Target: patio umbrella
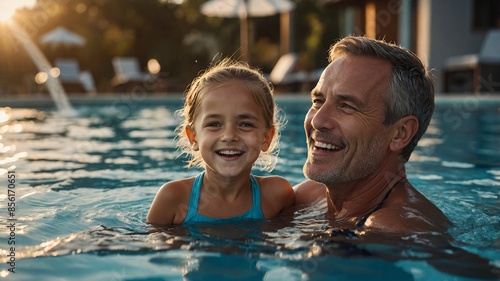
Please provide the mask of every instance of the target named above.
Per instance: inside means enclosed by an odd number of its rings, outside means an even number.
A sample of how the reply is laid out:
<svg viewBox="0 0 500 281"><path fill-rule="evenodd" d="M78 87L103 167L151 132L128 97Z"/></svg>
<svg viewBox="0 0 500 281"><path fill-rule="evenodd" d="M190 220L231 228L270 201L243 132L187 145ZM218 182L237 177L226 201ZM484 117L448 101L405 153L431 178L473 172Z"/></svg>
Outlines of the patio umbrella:
<svg viewBox="0 0 500 281"><path fill-rule="evenodd" d="M57 27L57 28L43 35L40 39L40 43L47 45L60 46L83 46L86 42L85 38L69 30L64 27Z"/></svg>
<svg viewBox="0 0 500 281"><path fill-rule="evenodd" d="M247 19L250 17L261 17L274 15L280 13L287 13L295 8L295 4L289 0L211 0L201 5L201 12L205 15L215 17L236 18L240 18L240 35L242 58L244 60L248 60L248 23Z"/></svg>

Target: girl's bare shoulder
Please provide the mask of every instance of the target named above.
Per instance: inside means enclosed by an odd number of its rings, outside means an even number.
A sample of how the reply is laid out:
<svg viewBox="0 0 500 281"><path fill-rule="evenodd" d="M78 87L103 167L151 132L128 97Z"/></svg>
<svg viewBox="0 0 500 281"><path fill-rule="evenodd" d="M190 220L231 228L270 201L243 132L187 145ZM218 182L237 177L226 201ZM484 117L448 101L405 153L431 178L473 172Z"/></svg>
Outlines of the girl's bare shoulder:
<svg viewBox="0 0 500 281"><path fill-rule="evenodd" d="M275 216L284 209L289 207L294 204L295 196L291 184L285 179L281 177L277 176L269 176L267 177L256 177L260 187L261 192L261 206L265 216L268 217L273 217Z"/></svg>
<svg viewBox="0 0 500 281"><path fill-rule="evenodd" d="M187 212L187 206L188 206L191 193L191 187L194 181L194 178L187 178L189 179L176 180L165 183L158 191L154 199L147 216L147 220L149 223L161 225L180 224L185 219Z"/></svg>
<svg viewBox="0 0 500 281"><path fill-rule="evenodd" d="M264 176L266 177L255 176L259 185L262 189L266 189L266 191L275 192L280 192L287 191L289 190L293 192L292 186L291 185L285 178L278 176Z"/></svg>
<svg viewBox="0 0 500 281"><path fill-rule="evenodd" d="M185 201L181 199L189 199L190 194L192 186L194 182L194 177L190 178L184 179L179 180L171 181L164 184L159 190L157 194L160 198L165 199L169 201Z"/></svg>

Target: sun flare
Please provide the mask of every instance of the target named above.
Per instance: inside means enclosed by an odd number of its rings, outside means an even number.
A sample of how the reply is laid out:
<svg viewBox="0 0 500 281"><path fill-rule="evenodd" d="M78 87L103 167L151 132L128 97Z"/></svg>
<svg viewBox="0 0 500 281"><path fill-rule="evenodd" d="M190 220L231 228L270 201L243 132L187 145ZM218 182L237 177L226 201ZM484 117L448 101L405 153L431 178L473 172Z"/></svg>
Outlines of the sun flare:
<svg viewBox="0 0 500 281"><path fill-rule="evenodd" d="M36 0L3 0L1 1L0 2L0 21L4 21L9 19L12 15L14 15L17 9L24 7L32 7L36 4Z"/></svg>

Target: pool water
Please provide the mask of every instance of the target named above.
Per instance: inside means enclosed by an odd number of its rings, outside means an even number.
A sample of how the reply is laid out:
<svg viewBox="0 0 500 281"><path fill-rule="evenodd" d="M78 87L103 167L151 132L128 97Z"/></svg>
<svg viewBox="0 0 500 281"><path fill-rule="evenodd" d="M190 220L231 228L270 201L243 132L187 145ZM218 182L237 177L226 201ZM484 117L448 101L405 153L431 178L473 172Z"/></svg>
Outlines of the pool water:
<svg viewBox="0 0 500 281"><path fill-rule="evenodd" d="M270 222L249 222L233 225L201 225L190 227L175 226L159 229L144 223L147 212L157 190L165 182L197 175L201 170L184 168L183 158L177 158L174 130L178 123L174 113L181 105L180 98L157 99L118 99L112 102L88 106L78 105L78 118L64 118L51 108L26 109L18 108L0 108L0 250L0 276L10 280L488 280L500 280L500 203L500 102L483 102L470 98L459 101L439 103L430 126L407 166L408 178L413 185L439 207L455 225L448 233L422 233L400 236L359 230L347 233L331 232L332 226L324 216L326 205L322 202L307 208L294 208ZM272 174L284 176L294 185L304 180L302 169L307 153L303 122L310 100L300 97L278 98L277 102L286 115L287 122L282 131L279 161ZM8 209L11 202L16 202L14 208ZM255 170L258 175L270 174Z"/></svg>

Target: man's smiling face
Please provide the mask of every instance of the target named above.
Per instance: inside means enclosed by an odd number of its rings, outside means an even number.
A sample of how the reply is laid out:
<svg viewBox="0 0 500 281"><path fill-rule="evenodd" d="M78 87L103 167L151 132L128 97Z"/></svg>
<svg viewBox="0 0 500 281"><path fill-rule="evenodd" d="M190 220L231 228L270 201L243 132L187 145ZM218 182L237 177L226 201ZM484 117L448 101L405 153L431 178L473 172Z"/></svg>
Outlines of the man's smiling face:
<svg viewBox="0 0 500 281"><path fill-rule="evenodd" d="M317 85L311 94L312 104L304 123L308 145L308 158L304 167L304 173L308 178L328 185L343 182L347 182L363 178L377 171L382 164L387 153L391 136L389 128L384 125L385 109L383 94L387 91L391 77L391 66L389 62L380 59L362 56L350 55L343 55L332 62L325 70Z"/></svg>

